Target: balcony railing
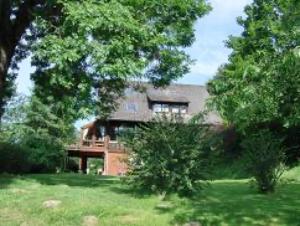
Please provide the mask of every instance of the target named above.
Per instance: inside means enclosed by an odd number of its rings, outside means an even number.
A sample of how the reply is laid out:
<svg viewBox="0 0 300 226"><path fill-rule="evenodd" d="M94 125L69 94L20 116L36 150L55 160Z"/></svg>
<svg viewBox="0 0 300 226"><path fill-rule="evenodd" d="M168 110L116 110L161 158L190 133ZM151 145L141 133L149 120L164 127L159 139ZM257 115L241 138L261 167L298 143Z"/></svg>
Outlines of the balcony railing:
<svg viewBox="0 0 300 226"><path fill-rule="evenodd" d="M103 140L89 139L82 139L76 144L71 145L70 144L69 149L77 149L77 150L89 148L96 149L105 149L113 151L124 151L125 149L124 144L121 143L117 141L111 140L110 140L109 136L105 136Z"/></svg>

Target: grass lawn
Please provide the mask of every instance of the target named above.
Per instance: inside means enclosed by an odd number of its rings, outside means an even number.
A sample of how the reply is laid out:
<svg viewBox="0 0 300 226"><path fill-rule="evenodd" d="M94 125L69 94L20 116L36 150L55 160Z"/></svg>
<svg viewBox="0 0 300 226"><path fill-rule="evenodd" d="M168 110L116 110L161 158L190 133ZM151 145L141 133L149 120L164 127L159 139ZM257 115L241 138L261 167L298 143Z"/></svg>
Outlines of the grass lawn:
<svg viewBox="0 0 300 226"><path fill-rule="evenodd" d="M267 195L261 195L250 189L247 180L220 180L213 183L193 199L179 198L173 195L168 201L160 201L159 196L143 196L132 193L118 178L67 174L14 176L4 175L0 176L0 225L6 226L19 225L25 226L60 225L82 225L85 216L94 216L98 218L101 226L133 225L146 226L182 225L187 222L197 221L205 225L226 225L230 226L257 225L267 226L300 225L300 167L288 173L284 176L290 181L281 186L275 194ZM42 203L48 200L58 200L62 203L54 208L45 208Z"/></svg>

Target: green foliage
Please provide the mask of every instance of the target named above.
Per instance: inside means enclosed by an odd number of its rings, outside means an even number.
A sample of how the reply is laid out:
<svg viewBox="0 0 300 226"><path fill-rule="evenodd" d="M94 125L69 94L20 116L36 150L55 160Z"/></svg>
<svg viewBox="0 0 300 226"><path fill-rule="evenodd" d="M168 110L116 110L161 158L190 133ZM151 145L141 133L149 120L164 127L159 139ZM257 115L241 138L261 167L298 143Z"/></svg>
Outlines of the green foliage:
<svg viewBox="0 0 300 226"><path fill-rule="evenodd" d="M13 0L0 2L0 25L1 29L0 44L0 119L3 112L3 108L11 94L13 82L17 74L18 63L32 53L33 59L32 63L36 66L36 70L32 77L35 82L35 94L43 99L43 103L47 105L51 101L61 104L59 111L67 112L70 117L76 118L85 116L92 111L105 116L117 105L112 101L114 97L122 95L125 84L128 80L145 78L150 80L156 85L164 85L188 72L191 59L182 49L191 45L195 39L193 26L196 20L209 12L210 7L205 0L188 0L184 1L172 0L154 0L150 1L132 0L112 0L106 1L84 0L56 0L38 1ZM8 73L9 69L12 73Z"/></svg>
<svg viewBox="0 0 300 226"><path fill-rule="evenodd" d="M254 177L256 181L259 191L264 193L273 192L280 178L284 171L283 161L285 157L284 154L284 150L282 145L282 141L275 136L268 130L261 130L253 134L249 135L243 140L242 145L244 149L244 156L245 164L249 171Z"/></svg>
<svg viewBox="0 0 300 226"><path fill-rule="evenodd" d="M58 118L53 112L52 106L47 106L41 103L34 95L30 100L16 98L16 102L11 104L7 110L6 114L4 115L1 133L1 141L8 143L17 145L20 149L20 154L23 148L27 150L27 154L31 164L30 168L31 172L53 172L58 168L63 168L64 150L64 146L71 142L74 135L74 128L66 123L62 118Z"/></svg>
<svg viewBox="0 0 300 226"><path fill-rule="evenodd" d="M104 163L103 159L89 159L88 162L88 167L90 171L89 174L96 175L94 174L98 174L98 169L103 169Z"/></svg>
<svg viewBox="0 0 300 226"><path fill-rule="evenodd" d="M71 172L78 173L79 171L79 159L77 158L72 157L68 157L67 160L66 165L65 172Z"/></svg>
<svg viewBox="0 0 300 226"><path fill-rule="evenodd" d="M208 85L210 93L212 97L209 103L210 107L218 111L226 123L230 125L233 124L242 135L255 134L257 130L264 128L268 128L280 134L279 137L284 138L284 145L289 148L286 151L288 155L290 163L294 162L299 156L299 150L300 144L297 135L299 133L300 117L300 59L299 55L300 37L300 2L297 0L255 0L245 8L246 18L238 18L238 22L244 29L241 37L230 37L226 45L233 50L229 58L229 62L220 68L215 78ZM253 171L258 180L266 180L266 182L258 181L260 187L266 186L263 183L270 183L266 189L272 189L272 183L269 179L276 176L270 175L276 167L271 164L264 167L270 167L271 172L266 172L266 175L259 176L257 172ZM266 141L270 143L274 142L274 150L270 150L269 146L262 150L264 145L262 140L261 143L262 147L257 146L257 149L263 151L266 156L268 151L272 157L281 159L281 155L275 147L278 146L276 139L270 140ZM250 141L246 140L246 143L256 139L251 137ZM256 167L260 168L259 160ZM267 179L258 178L267 176Z"/></svg>
<svg viewBox="0 0 300 226"><path fill-rule="evenodd" d="M163 117L155 119L152 123L146 125L142 125L132 134L125 139L126 145L129 150L129 164L130 168L129 177L129 182L136 187L161 193L166 193L177 192L180 194L184 194L196 191L197 188L201 187L200 180L206 180L210 178L210 172L212 164L212 157L214 154L213 145L211 145L210 134L207 126L201 125L199 121L190 121L185 125L181 119L173 117L171 118Z"/></svg>
<svg viewBox="0 0 300 226"><path fill-rule="evenodd" d="M245 8L246 18L239 18L238 22L245 29L240 37L230 37L227 46L233 50L228 63L221 67L217 75L209 84L209 90L212 96L211 104L221 115L227 122L236 125L238 129L243 130L253 125L275 123L287 128L293 127L300 124L300 75L300 59L299 55L300 37L300 18L299 14L300 8L300 2L297 0L254 0L254 2Z"/></svg>
<svg viewBox="0 0 300 226"><path fill-rule="evenodd" d="M0 142L0 151L1 155L0 162L0 173L11 173L13 174L26 173L30 172L32 164L30 157L30 151L26 148L20 146L20 145L4 143Z"/></svg>
<svg viewBox="0 0 300 226"><path fill-rule="evenodd" d="M82 116L92 112L105 118L116 106L115 99L122 94L127 82L134 79L148 79L158 86L166 85L188 72L191 61L182 48L191 45L195 39L193 27L194 22L208 12L210 8L204 0L189 0L185 1L169 0L139 1L141 0L104 1L84 0L76 1L65 0L60 1L62 9L57 20L49 20L42 17L37 18L37 28L42 39L34 44L33 61L38 70L32 77L36 84L35 93L46 102L50 99L67 104L62 106L65 112L74 109L70 114Z"/></svg>

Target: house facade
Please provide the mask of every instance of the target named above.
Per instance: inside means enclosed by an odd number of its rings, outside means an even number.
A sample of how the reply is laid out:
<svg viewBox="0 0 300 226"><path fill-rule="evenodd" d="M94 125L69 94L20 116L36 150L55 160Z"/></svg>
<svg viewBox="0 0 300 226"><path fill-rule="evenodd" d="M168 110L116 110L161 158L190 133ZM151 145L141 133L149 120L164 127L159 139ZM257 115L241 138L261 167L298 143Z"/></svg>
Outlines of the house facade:
<svg viewBox="0 0 300 226"><path fill-rule="evenodd" d="M132 128L141 123L146 123L150 121L159 114L167 114L180 115L184 120L188 120L205 109L205 103L209 95L205 86L175 84L162 88L156 88L147 83L142 83L137 85L131 84L125 91L124 97L118 100L118 107L116 111L111 114L109 118L101 121L101 117L97 118L92 122L85 125L81 128L81 134L79 143L68 147L68 157L80 157L80 170L87 171L87 158L103 158L104 162L103 175L122 175L126 173L128 168L126 162L127 155L124 146L118 142L118 135L128 128ZM221 121L217 114L213 113L208 113L205 119L205 124L216 125L220 125Z"/></svg>

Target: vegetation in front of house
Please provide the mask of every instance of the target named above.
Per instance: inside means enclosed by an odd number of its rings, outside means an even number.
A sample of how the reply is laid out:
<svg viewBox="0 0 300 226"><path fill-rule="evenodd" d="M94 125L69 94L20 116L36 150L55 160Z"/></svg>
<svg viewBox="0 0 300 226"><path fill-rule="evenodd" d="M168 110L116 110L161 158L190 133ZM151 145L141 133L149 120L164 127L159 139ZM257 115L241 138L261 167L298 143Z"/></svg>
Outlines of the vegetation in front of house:
<svg viewBox="0 0 300 226"><path fill-rule="evenodd" d="M275 182L278 176L276 172L283 159L278 142L278 138L284 147L286 159L283 161L289 165L296 164L300 156L299 130L300 108L299 104L300 76L300 37L299 20L300 2L296 0L273 0L268 1L256 0L245 8L246 18L238 18L238 22L243 28L243 34L238 37L230 37L226 45L233 50L228 63L220 67L216 76L208 85L212 97L209 106L218 111L227 124L234 126L244 145L241 151L253 159L249 162L252 174L260 185L260 190L268 189L270 191L274 190ZM267 144L262 144L265 139ZM268 165L262 167L263 163ZM262 171L263 167L266 171ZM270 185L262 185L266 183ZM258 137L261 137L259 142Z"/></svg>
<svg viewBox="0 0 300 226"><path fill-rule="evenodd" d="M244 139L242 143L243 149L243 161L245 165L247 170L253 175L256 181L257 185L259 191L264 193L267 192L274 192L275 188L279 181L283 173L285 168L284 164L285 156L285 151L282 142L282 140L277 137L275 137L273 133L268 130L260 130L255 134L248 137Z"/></svg>
<svg viewBox="0 0 300 226"><path fill-rule="evenodd" d="M61 174L53 175L45 174L20 176L0 175L0 226L26 225L71 225L82 225L86 216L95 216L99 221L98 225L107 226L115 225L124 226L155 226L180 225L191 222L198 222L206 226L224 225L237 226L243 225L252 226L263 226L267 225L282 226L298 225L300 218L299 192L300 188L299 167L285 173L284 178L289 179L289 183L279 187L276 192L268 195L259 194L253 190L249 189L248 180L220 180L212 182L208 188L198 192L194 199L180 198L175 195L169 196L167 200L163 201L158 196L133 193L130 187L120 182L119 178L104 177L73 174ZM50 208L43 207L43 203L49 200L54 200L62 202L56 207Z"/></svg>
<svg viewBox="0 0 300 226"><path fill-rule="evenodd" d="M237 126L240 130L262 125L271 126L276 130L276 126L287 128L295 127L299 126L300 120L300 107L299 96L300 78L299 74L300 70L300 41L299 18L300 4L298 0L254 0L252 4L248 5L245 9L246 17L242 18L238 18L238 23L243 27L243 32L241 36L237 37L230 37L226 44L233 51L229 58L229 62L219 68L219 71L216 76L209 84L209 90L212 96L212 103L224 120Z"/></svg>
<svg viewBox="0 0 300 226"><path fill-rule="evenodd" d="M159 117L146 125L142 125L133 132L125 137L125 144L129 153L129 159L128 163L130 169L128 177L129 183L141 189L162 193L177 192L181 194L195 192L200 186L200 181L209 180L211 177L213 158L216 153L215 145L213 142L213 137L208 126L203 125L203 119L202 115L191 120L187 123L183 124L183 120L180 116L176 117L169 117L165 116Z"/></svg>
<svg viewBox="0 0 300 226"><path fill-rule="evenodd" d="M64 146L71 142L75 136L75 131L74 126L67 123L64 119L57 116L53 113L53 106L46 106L37 98L34 96L30 98L17 97L9 105L3 119L0 132L0 151L1 155L0 162L0 172L15 173L28 173L55 172L59 169L60 171L64 166Z"/></svg>

